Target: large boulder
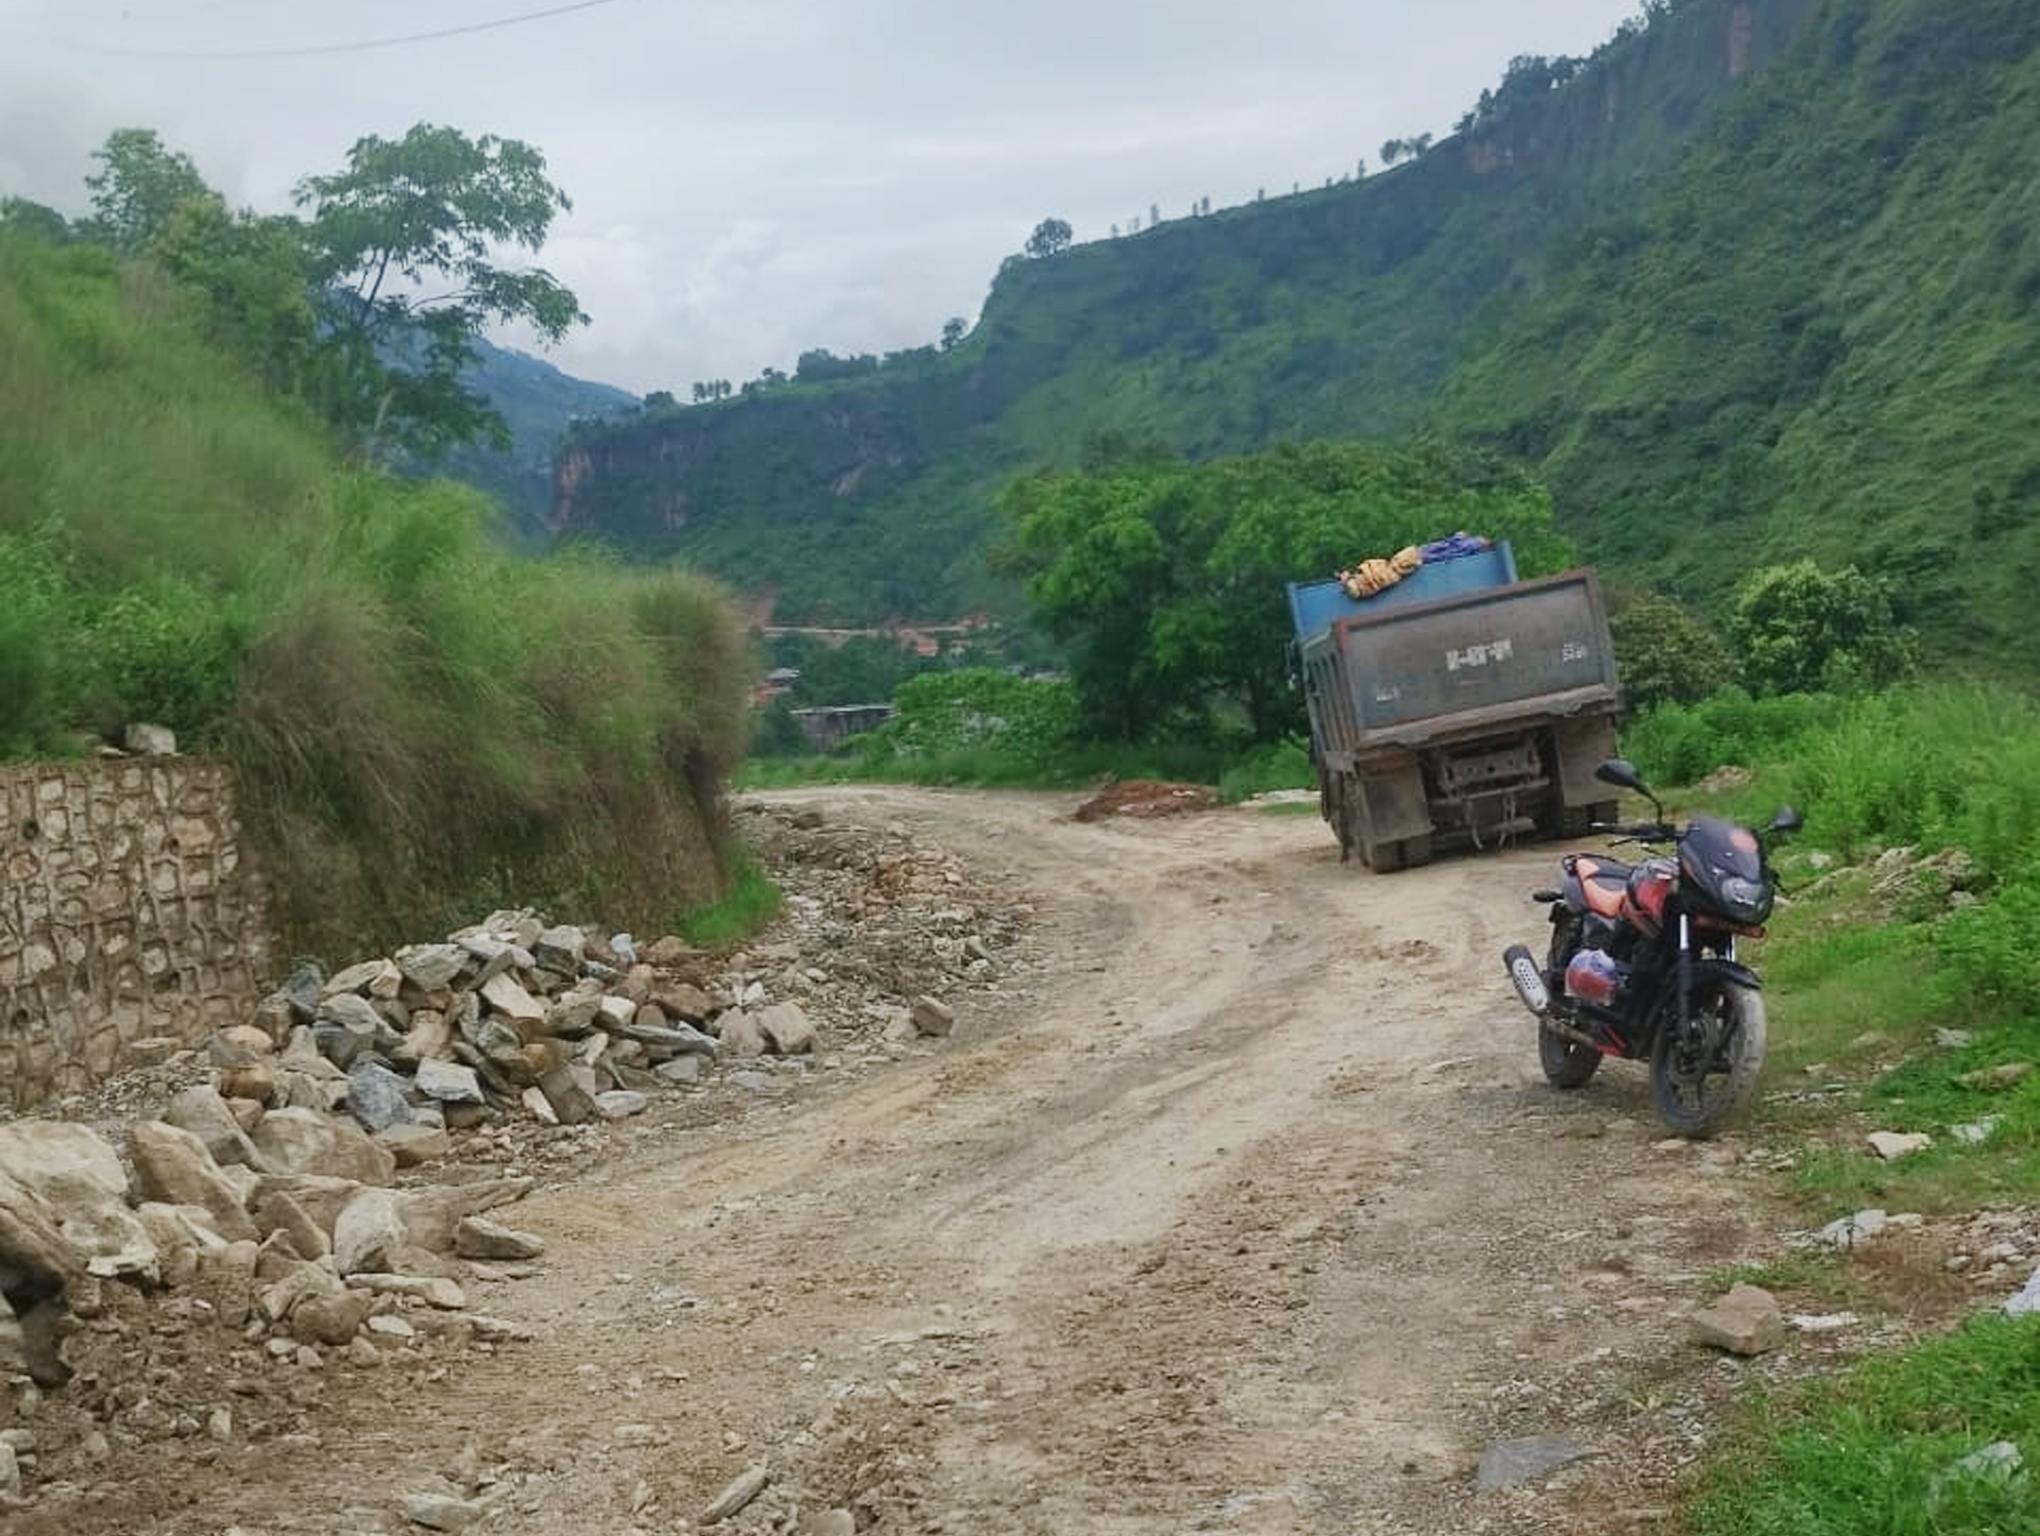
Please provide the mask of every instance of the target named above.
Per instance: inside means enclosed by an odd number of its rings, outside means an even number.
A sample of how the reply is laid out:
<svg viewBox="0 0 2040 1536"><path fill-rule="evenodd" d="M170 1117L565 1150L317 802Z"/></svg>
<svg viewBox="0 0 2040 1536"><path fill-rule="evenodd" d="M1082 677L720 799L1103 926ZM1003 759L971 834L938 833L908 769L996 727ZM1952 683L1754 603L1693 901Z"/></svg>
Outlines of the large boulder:
<svg viewBox="0 0 2040 1536"><path fill-rule="evenodd" d="M287 1108L269 1112L258 1126L252 1140L270 1170L278 1174L307 1174L346 1179L365 1184L387 1185L396 1167L392 1154L377 1146L352 1120L342 1120L309 1109Z"/></svg>
<svg viewBox="0 0 2040 1536"><path fill-rule="evenodd" d="M127 1175L114 1148L87 1127L65 1122L27 1120L0 1125L0 1169L47 1203L65 1240L93 1273L108 1277L128 1275L156 1279L159 1255L144 1226L127 1202Z"/></svg>
<svg viewBox="0 0 2040 1536"><path fill-rule="evenodd" d="M214 1162L222 1167L237 1164L263 1171L260 1157L232 1109L221 1094L210 1087L195 1086L179 1092L172 1099L163 1117L166 1122L191 1132L203 1142Z"/></svg>
<svg viewBox="0 0 2040 1536"><path fill-rule="evenodd" d="M140 1195L145 1200L167 1204L200 1206L206 1210L216 1231L229 1241L258 1240L260 1235L248 1213L239 1190L215 1164L202 1141L193 1133L160 1121L143 1120L129 1127L128 1149Z"/></svg>

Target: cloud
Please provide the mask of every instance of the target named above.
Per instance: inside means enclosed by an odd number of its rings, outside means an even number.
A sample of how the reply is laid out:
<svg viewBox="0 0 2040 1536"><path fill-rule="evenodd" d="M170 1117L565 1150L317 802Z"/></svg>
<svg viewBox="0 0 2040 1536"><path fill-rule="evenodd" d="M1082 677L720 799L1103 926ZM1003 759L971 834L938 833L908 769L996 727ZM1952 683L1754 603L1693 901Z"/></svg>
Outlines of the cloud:
<svg viewBox="0 0 2040 1536"><path fill-rule="evenodd" d="M129 0L14 0L0 15L0 189L76 211L91 151L115 126L154 126L235 202L280 210L300 176L338 167L355 138L433 121L537 144L575 203L540 260L576 290L594 321L551 355L563 368L641 391L789 367L805 348L879 352L931 342L949 315L974 316L997 265L1043 216L1066 217L1084 240L1159 206L1172 217L1207 195L1219 207L1346 173L1387 136L1445 129L1518 52L1586 52L1606 37L1635 0L1431 0L1419 8L1303 0L1037 0L1025 7L918 0L627 0L543 22L393 49L254 60L189 56L341 43L485 22L519 10L517 0L359 0L345 10L214 0L144 7Z"/></svg>

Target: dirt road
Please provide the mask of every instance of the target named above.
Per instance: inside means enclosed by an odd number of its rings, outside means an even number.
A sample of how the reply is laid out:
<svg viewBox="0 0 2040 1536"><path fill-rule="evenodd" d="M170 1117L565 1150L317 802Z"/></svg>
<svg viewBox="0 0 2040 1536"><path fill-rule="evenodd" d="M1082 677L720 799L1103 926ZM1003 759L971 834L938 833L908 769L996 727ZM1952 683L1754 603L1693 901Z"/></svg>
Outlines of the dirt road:
<svg viewBox="0 0 2040 1536"><path fill-rule="evenodd" d="M304 1437L229 1451L146 1500L68 1513L69 1532L401 1531L401 1494L442 1478L489 1490L486 1530L543 1534L694 1531L715 1493L753 1465L770 1469L770 1487L718 1531L798 1530L822 1511L849 1510L858 1530L971 1533L1448 1532L1658 1528L1665 1473L1687 1453L1699 1404L1733 1372L1683 1343L1682 1315L1705 1296L1704 1275L1761 1239L1734 1138L1706 1147L1660 1146L1639 1074L1613 1067L1577 1096L1542 1085L1527 1020L1505 994L1497 951L1538 924L1524 893L1553 857L1548 848L1472 858L1381 879L1347 866L1317 819L1237 810L1159 820L1076 823L1070 798L862 789L799 795L831 820L899 821L1035 903L1033 982L932 1050L867 1075L829 1074L721 1124L674 1128L631 1157L531 1197L513 1217L551 1242L547 1268L488 1303L538 1335L423 1387L362 1372L358 1388L328 1390ZM1569 1434L1596 1456L1521 1488L1477 1493L1473 1468L1496 1438Z"/></svg>

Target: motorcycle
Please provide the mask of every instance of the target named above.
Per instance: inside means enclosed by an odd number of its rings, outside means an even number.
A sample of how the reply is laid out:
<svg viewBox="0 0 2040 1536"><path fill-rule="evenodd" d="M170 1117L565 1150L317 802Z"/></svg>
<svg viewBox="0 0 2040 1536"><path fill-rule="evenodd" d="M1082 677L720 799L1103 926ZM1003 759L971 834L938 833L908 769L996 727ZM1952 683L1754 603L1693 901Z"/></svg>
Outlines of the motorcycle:
<svg viewBox="0 0 2040 1536"><path fill-rule="evenodd" d="M1700 1139L1714 1135L1748 1106L1765 1053L1767 1025L1759 975L1736 957L1737 938L1761 937L1778 892L1769 849L1803 824L1788 805L1761 832L1705 815L1676 827L1632 764L1613 758L1597 767L1596 779L1647 797L1657 816L1652 822L1593 824L1616 839L1669 849L1633 865L1593 853L1564 854L1559 888L1533 891L1533 899L1549 906L1550 934L1542 967L1526 944L1511 945L1503 955L1510 979L1526 1007L1537 1017L1540 1064L1550 1083L1567 1091L1585 1086L1606 1057L1648 1061L1652 1100L1659 1117L1676 1134Z"/></svg>

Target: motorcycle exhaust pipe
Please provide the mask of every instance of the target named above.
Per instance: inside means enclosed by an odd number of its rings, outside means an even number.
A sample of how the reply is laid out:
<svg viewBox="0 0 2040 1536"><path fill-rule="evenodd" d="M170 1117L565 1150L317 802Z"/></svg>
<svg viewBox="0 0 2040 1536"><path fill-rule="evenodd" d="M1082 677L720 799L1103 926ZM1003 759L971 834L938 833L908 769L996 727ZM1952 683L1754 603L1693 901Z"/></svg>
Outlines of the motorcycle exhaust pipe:
<svg viewBox="0 0 2040 1536"><path fill-rule="evenodd" d="M1547 1018L1551 1010L1551 996L1543 974L1530 950L1522 944L1509 946L1503 956L1509 977L1520 999L1531 1013L1541 1018Z"/></svg>

